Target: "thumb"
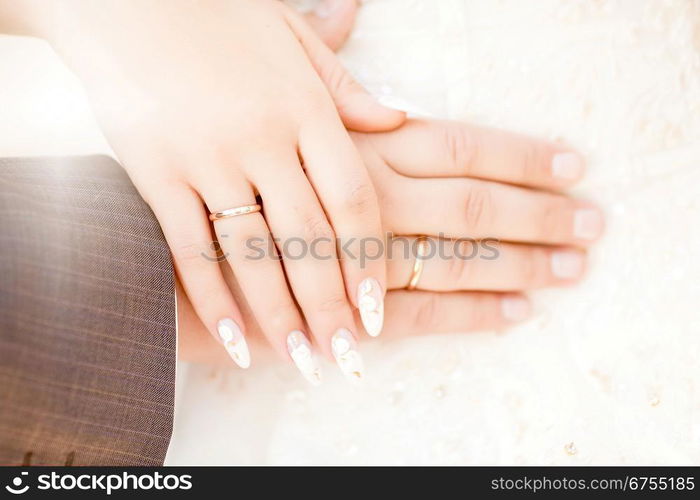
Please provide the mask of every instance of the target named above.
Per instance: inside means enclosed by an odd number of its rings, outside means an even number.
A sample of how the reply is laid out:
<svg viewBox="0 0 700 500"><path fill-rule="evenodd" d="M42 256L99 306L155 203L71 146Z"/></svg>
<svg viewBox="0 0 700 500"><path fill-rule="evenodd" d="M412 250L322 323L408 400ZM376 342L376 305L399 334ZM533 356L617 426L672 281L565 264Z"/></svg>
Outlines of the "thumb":
<svg viewBox="0 0 700 500"><path fill-rule="evenodd" d="M304 48L310 60L329 92L334 101L339 114L345 126L349 129L362 132L375 132L393 130L404 123L406 116L404 112L383 106L372 96L347 72L331 49L324 44L316 34L298 14L290 9L285 9L287 21Z"/></svg>
<svg viewBox="0 0 700 500"><path fill-rule="evenodd" d="M351 33L357 12L358 4L358 0L322 0L318 5L316 9L308 13L304 16L306 21L319 38L332 50L335 51L341 47Z"/></svg>

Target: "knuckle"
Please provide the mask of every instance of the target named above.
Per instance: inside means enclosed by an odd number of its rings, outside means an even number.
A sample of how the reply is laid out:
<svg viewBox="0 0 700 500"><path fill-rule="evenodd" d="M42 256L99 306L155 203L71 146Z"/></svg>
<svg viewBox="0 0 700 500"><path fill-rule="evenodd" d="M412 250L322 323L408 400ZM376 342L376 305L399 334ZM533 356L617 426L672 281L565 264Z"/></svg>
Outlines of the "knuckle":
<svg viewBox="0 0 700 500"><path fill-rule="evenodd" d="M319 83L317 87L314 87L308 92L304 101L297 103L295 108L302 116L309 117L335 117L337 114L337 110L332 99L328 96L328 89Z"/></svg>
<svg viewBox="0 0 700 500"><path fill-rule="evenodd" d="M522 165L520 171L521 181L530 181L538 179L542 177L544 166L547 165L547 156L542 147L535 143L530 141L525 141L522 154Z"/></svg>
<svg viewBox="0 0 700 500"><path fill-rule="evenodd" d="M439 299L437 294L429 293L422 298L420 303L414 312L414 323L421 329L429 330L437 327L439 322Z"/></svg>
<svg viewBox="0 0 700 500"><path fill-rule="evenodd" d="M341 64L335 64L335 71L334 69L335 76L336 88L340 91L344 93L363 92L362 87L354 79L344 68Z"/></svg>
<svg viewBox="0 0 700 500"><path fill-rule="evenodd" d="M468 265L468 260L465 256L470 255L472 248L471 244L465 241L458 243L457 252L448 259L448 263L447 272L449 283L454 284L466 284L471 280L472 266Z"/></svg>
<svg viewBox="0 0 700 500"><path fill-rule="evenodd" d="M288 331L290 324L299 324L299 312L296 305L289 296L279 300L270 307L265 315L271 328L275 331Z"/></svg>
<svg viewBox="0 0 700 500"><path fill-rule="evenodd" d="M566 234L566 214L570 212L566 203L562 201L547 201L542 211L541 220L539 226L539 240L547 242L562 240L562 235Z"/></svg>
<svg viewBox="0 0 700 500"><path fill-rule="evenodd" d="M465 259L455 256L451 256L448 260L447 274L448 276L448 283L453 284L457 284L466 283L468 280L468 270L469 266L467 266Z"/></svg>
<svg viewBox="0 0 700 500"><path fill-rule="evenodd" d="M375 211L378 211L376 195L372 186L367 183L362 182L350 187L344 203L344 208L346 212L352 215L359 216L370 214Z"/></svg>
<svg viewBox="0 0 700 500"><path fill-rule="evenodd" d="M341 294L332 294L319 301L315 309L317 312L324 313L337 313L342 311L349 306L345 296Z"/></svg>
<svg viewBox="0 0 700 500"><path fill-rule="evenodd" d="M280 119L280 111L278 107L268 104L274 101L273 96L269 96L269 99L261 99L255 103L243 101L237 104L236 113L241 116L246 116L245 120L235 121L227 127L216 127L208 133L214 139L208 147L224 166L229 164L231 158L248 159L256 159L261 155L274 158L286 153L278 148L279 140L295 138L296 129L290 122ZM273 139L266 131L275 129L275 136ZM266 166L265 162L256 162L256 167ZM310 95L307 102L310 106L314 101ZM239 164L241 168L245 166L245 162ZM216 112L220 113L221 109L217 108Z"/></svg>
<svg viewBox="0 0 700 500"><path fill-rule="evenodd" d="M328 87L335 90L338 96L343 96L350 95L359 92L363 92L362 88L344 68L341 64L335 61L333 63L326 65L325 70L322 70L323 78L327 83ZM342 99L340 105L343 105Z"/></svg>
<svg viewBox="0 0 700 500"><path fill-rule="evenodd" d="M493 298L483 295L485 296L474 296L475 299L472 304L469 311L469 319L470 329L479 329L488 325L493 321L491 321L494 309L493 304Z"/></svg>
<svg viewBox="0 0 700 500"><path fill-rule="evenodd" d="M211 252L211 250L201 245L194 243L184 243L174 246L172 249L173 256L176 261L185 264L196 262L201 259L203 254L205 255Z"/></svg>
<svg viewBox="0 0 700 500"><path fill-rule="evenodd" d="M410 184L396 175L391 174L387 176L382 176L374 181L377 191L377 198L381 208L380 212L380 216L389 219L399 214L405 214L411 206L410 202L407 198L406 193L410 192L411 184Z"/></svg>
<svg viewBox="0 0 700 500"><path fill-rule="evenodd" d="M520 263L516 276L518 280L518 284L523 287L530 287L541 281L541 273L542 269L540 263L541 259L537 251L534 250L525 254Z"/></svg>
<svg viewBox="0 0 700 500"><path fill-rule="evenodd" d="M334 240L335 236L331 226L324 216L316 214L312 214L305 217L303 221L303 238L308 245L318 241L325 240Z"/></svg>
<svg viewBox="0 0 700 500"><path fill-rule="evenodd" d="M465 219L468 231L473 231L479 228L485 227L490 227L493 217L494 206L491 191L487 186L481 185L475 185L469 189L466 194L465 211Z"/></svg>
<svg viewBox="0 0 700 500"><path fill-rule="evenodd" d="M442 139L449 155L449 159L454 169L464 173L468 173L470 169L475 163L478 156L478 143L473 134L463 126L455 124L448 124L438 133L442 134Z"/></svg>

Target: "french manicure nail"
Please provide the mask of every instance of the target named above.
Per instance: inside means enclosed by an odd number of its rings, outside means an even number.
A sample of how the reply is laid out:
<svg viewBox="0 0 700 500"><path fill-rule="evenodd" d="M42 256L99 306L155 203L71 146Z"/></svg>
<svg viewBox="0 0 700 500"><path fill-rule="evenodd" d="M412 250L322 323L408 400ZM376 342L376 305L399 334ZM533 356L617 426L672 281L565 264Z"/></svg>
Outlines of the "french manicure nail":
<svg viewBox="0 0 700 500"><path fill-rule="evenodd" d="M333 15L336 10L343 4L343 0L321 0L317 6L314 10L315 15L320 18L325 19Z"/></svg>
<svg viewBox="0 0 700 500"><path fill-rule="evenodd" d="M382 288L377 280L373 278L366 278L359 284L357 298L360 315L363 325L368 334L373 337L379 336L383 327L384 315L384 300Z"/></svg>
<svg viewBox="0 0 700 500"><path fill-rule="evenodd" d="M320 384L322 380L321 375L321 369L316 359L313 354L311 346L305 334L297 329L288 334L287 339L287 348L290 356L301 373L311 384L316 386Z"/></svg>
<svg viewBox="0 0 700 500"><path fill-rule="evenodd" d="M519 322L528 318L531 313L531 306L528 300L518 297L506 297L501 300L501 310L504 318L512 322Z"/></svg>
<svg viewBox="0 0 700 500"><path fill-rule="evenodd" d="M559 278L566 279L578 278L582 273L584 265L584 257L580 252L570 251L557 251L552 253L550 262L553 275Z"/></svg>
<svg viewBox="0 0 700 500"><path fill-rule="evenodd" d="M362 359L359 353L357 343L349 330L341 328L332 336L331 342L332 352L341 371L348 379L354 382L359 382L363 377L364 368Z"/></svg>
<svg viewBox="0 0 700 500"><path fill-rule="evenodd" d="M574 180L580 178L584 169L584 162L582 157L575 153L569 152L554 154L551 165L551 169L553 177L565 180Z"/></svg>
<svg viewBox="0 0 700 500"><path fill-rule="evenodd" d="M603 226L603 220L602 215L597 209L578 209L574 215L574 237L587 240L594 240L601 235Z"/></svg>
<svg viewBox="0 0 700 500"><path fill-rule="evenodd" d="M217 330L220 338L223 343L224 347L231 358L242 368L248 368L251 363L250 353L245 338L236 322L231 319L227 318L219 321L217 326Z"/></svg>

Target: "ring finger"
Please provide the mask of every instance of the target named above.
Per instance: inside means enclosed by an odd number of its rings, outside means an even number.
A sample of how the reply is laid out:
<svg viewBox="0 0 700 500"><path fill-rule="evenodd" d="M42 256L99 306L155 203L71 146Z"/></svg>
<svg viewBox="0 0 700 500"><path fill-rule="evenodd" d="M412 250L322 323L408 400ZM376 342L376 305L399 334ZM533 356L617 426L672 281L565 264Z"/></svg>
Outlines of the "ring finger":
<svg viewBox="0 0 700 500"><path fill-rule="evenodd" d="M274 244L265 220L260 212L250 212L239 215L224 217L213 222L218 241L254 316L260 325L264 335L277 352L292 359L306 379L315 384L320 383L320 370L311 352L310 343L304 331L303 319L289 290L282 266L274 250ZM249 183L241 179L209 185L201 194L212 214L237 207L251 207L256 205L255 195Z"/></svg>
<svg viewBox="0 0 700 500"><path fill-rule="evenodd" d="M586 256L584 251L575 248L532 246L499 242L495 240L451 240L435 238L428 238L425 243L423 266L416 288L423 290L436 291L478 290L489 291L517 291L552 286L561 286L575 283L582 275L585 269ZM388 282L390 289L405 288L412 276L418 247L418 239L414 237L395 237L391 243L391 255L388 261Z"/></svg>

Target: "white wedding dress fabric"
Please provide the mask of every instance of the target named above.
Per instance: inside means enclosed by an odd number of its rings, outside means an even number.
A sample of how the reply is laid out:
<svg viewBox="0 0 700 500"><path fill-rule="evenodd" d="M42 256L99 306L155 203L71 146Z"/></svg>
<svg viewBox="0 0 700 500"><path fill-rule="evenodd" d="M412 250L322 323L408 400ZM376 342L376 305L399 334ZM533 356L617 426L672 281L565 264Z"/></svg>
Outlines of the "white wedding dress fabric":
<svg viewBox="0 0 700 500"><path fill-rule="evenodd" d="M700 2L696 0L365 0L352 36L341 52L342 60L364 85L386 102L418 115L472 122L569 142L588 157L588 175L575 194L598 202L606 212L607 234L591 252L589 273L580 287L535 292L536 315L530 322L506 332L459 333L391 342L378 339L363 343L367 377L360 387L350 386L330 363L325 364L325 381L318 389L308 385L289 363L255 364L247 371L192 365L179 366L175 430L167 464L699 464L700 452ZM0 83L0 155L77 154L109 151L95 124L78 83L43 44L7 37L0 40Z"/></svg>

